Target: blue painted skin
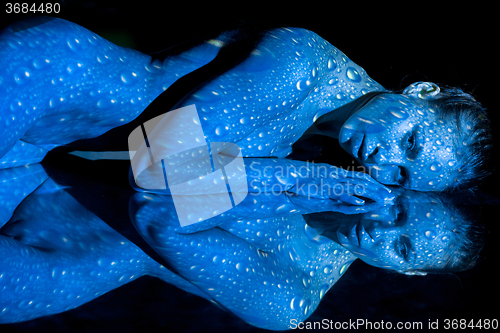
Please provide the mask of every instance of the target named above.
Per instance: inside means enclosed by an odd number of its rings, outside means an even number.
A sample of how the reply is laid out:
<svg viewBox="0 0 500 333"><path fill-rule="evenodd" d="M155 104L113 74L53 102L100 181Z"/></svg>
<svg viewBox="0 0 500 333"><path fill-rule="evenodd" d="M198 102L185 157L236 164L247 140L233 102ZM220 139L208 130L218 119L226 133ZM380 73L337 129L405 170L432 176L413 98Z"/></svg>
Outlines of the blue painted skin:
<svg viewBox="0 0 500 333"><path fill-rule="evenodd" d="M170 196L136 193L128 208L133 222L140 235L176 270L177 275L159 264L85 208L50 178L45 180L35 167L5 187L25 190L28 194L37 182L43 183L17 207L11 220L0 232L0 254L3 259L0 265L0 323L19 322L72 309L143 275L155 276L184 290L209 300L232 312L250 324L263 328L281 330L290 328L290 319L302 321L309 317L326 293L338 280L357 257L374 266L406 272L439 264L449 244L453 227L450 211L430 201L425 193L396 189L398 205L390 206L377 205L352 206L329 201L292 195L250 195L234 209L201 223L181 228ZM316 212L328 212L327 222L313 218ZM400 221L400 215L406 216L406 221Z"/></svg>
<svg viewBox="0 0 500 333"><path fill-rule="evenodd" d="M231 142L240 145L244 157L277 157L280 167L291 163L283 159L291 153L291 145L322 115L331 112L342 125L330 135L339 140L342 147L372 171L375 179L384 184L398 184L408 188L426 191L443 189L454 181L456 170L456 153L452 141L457 129L436 119L435 111L428 108L424 102L415 97L395 94L380 95L354 114L334 113L340 107L370 92L385 90L343 53L313 32L297 28L285 28L268 31L245 61L209 82L193 94L187 96L179 107L196 104L207 142ZM158 95L169 87L179 78L207 64L215 58L223 46L234 41L235 32L227 32L181 54L152 62L151 57L133 50L117 46L80 26L61 19L55 19L29 29L18 31L8 28L0 34L0 129L2 136L0 143L0 168L6 168L40 161L51 148L78 140L95 137L136 118ZM383 193L383 187L367 182L365 186ZM336 198L356 205L361 202L346 197Z"/></svg>
<svg viewBox="0 0 500 333"><path fill-rule="evenodd" d="M339 141L342 147L353 155L370 173L375 179L384 184L400 185L404 187L422 191L433 191L446 189L455 182L458 175L457 170L457 150L454 141L458 126L451 124L447 124L437 116L437 111L427 106L424 100L410 96L394 94L385 94L372 100L348 120L341 129ZM459 129L465 132L469 130L464 126Z"/></svg>
<svg viewBox="0 0 500 333"><path fill-rule="evenodd" d="M65 311L74 308L124 284L145 275L155 276L182 289L210 300L208 295L201 292L189 282L168 270L148 256L130 241L118 233L80 204L59 185L53 181L39 168L31 166L31 170L17 170L17 174L25 176L14 178L2 188L31 194L17 208L10 222L0 230L0 251L2 259L0 265L0 323L10 323L24 321ZM3 201L10 207L17 203L18 199L12 196ZM15 169L1 170L2 178L8 178L6 174ZM33 185L37 186L33 192Z"/></svg>
<svg viewBox="0 0 500 333"><path fill-rule="evenodd" d="M4 106L0 114L0 130L3 134L0 143L0 164L9 167L33 162L34 156L33 149L37 150L37 160L41 160L48 149L80 139L93 138L134 119L160 94L179 78L203 66L215 58L222 46L232 41L233 32L225 33L182 54L151 62L151 57L136 51L114 45L82 27L61 19L55 19L30 29L14 32L9 27L0 34L0 105ZM384 90L381 86L368 77L365 71L333 46L314 33L303 29L274 29L265 35L248 58L240 64L214 79L193 94L186 97L181 106L195 104L198 110L207 142L230 142L238 144L246 158L275 156L274 166L286 166L294 162L284 159L291 151L291 145L321 116L369 92ZM379 193L386 197L392 197L383 186L361 176L347 175L343 178L362 178L368 193ZM358 205L365 202L346 190L344 195L335 199ZM380 200L380 195L372 197L368 194L369 199ZM25 143L23 147L18 146L20 140Z"/></svg>
<svg viewBox="0 0 500 333"><path fill-rule="evenodd" d="M149 258L134 245L86 210L39 169L11 169L3 177L14 185L2 187L2 198L7 203L1 212L2 224L13 216L0 235L0 250L3 260L0 267L0 322L23 321L73 308L144 274L157 276L188 291L217 302L250 323L264 328L287 329L291 318L304 319L310 315L324 295L357 256L376 266L408 271L439 260L439 250L446 247L448 227L436 228L437 221L444 213L431 206L419 205L419 212L431 217L429 223L395 228L390 223L368 222L376 219L370 210L379 209L378 215L390 217L394 206L385 207L382 202L393 195L367 175L345 173L329 179L331 185L348 181L365 186L365 196L377 201L368 205L348 191L334 199L356 205L348 207L335 201L310 199L300 205L300 197L250 196L233 210L186 229L179 229L170 197L146 193L137 194L134 204L134 224L148 243L180 273L175 275ZM6 29L0 35L0 167L8 168L40 161L49 149L81 139L96 137L135 118L159 95L178 79L212 61L224 44L232 41L231 31L179 55L152 62L150 56L114 45L82 27L60 19L55 19L36 27L16 32ZM244 62L213 80L185 99L180 106L196 104L207 142L232 142L240 146L249 166L250 191L259 192L264 184L282 184L291 192L297 178L305 184L316 184L315 166L307 166L301 175L286 174L284 180L271 173L265 174L266 167L304 166L303 162L283 159L291 153L291 145L320 117L370 92L384 90L340 51L314 33L303 29L275 29L267 33ZM421 190L439 189L450 181L445 171L453 167L453 152L447 151L446 125L437 123L425 106L407 96L390 95L372 101L356 114L335 114L343 125L335 135L345 149L368 166L378 163L380 173L374 177L385 184L400 183L398 172L400 165L409 168L403 185ZM360 235L353 235L353 228L344 227L335 231L338 243L321 237L305 224L302 214L330 210L348 213L365 213ZM407 152L415 146L406 134L421 122L417 135L424 133L436 144L422 149L423 156L412 166ZM441 148L451 154L442 159L431 159ZM36 187L35 192L14 211L17 204ZM427 259L421 252L428 249L437 254ZM366 145L360 146L360 133L366 135ZM251 169L252 162L259 162L262 169ZM413 257L406 255L409 248L414 248ZM399 142L398 149L389 146L391 142Z"/></svg>

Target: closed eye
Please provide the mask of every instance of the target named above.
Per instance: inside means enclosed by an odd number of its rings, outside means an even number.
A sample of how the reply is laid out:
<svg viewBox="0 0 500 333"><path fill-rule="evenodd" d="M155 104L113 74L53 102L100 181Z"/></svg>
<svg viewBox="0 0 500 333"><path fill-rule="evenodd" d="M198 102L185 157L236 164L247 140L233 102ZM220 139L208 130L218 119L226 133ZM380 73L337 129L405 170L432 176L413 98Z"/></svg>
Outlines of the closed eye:
<svg viewBox="0 0 500 333"><path fill-rule="evenodd" d="M417 131L416 129L412 131L407 133L403 138L402 145L402 147L408 159L412 161L416 160L421 150L421 146L418 143Z"/></svg>
<svg viewBox="0 0 500 333"><path fill-rule="evenodd" d="M406 151L410 151L414 149L416 142L415 134L413 133L408 133L405 137L404 148Z"/></svg>
<svg viewBox="0 0 500 333"><path fill-rule="evenodd" d="M402 235L395 241L394 248L397 255L401 257L406 261L409 261L412 248L411 242L409 237L405 235Z"/></svg>

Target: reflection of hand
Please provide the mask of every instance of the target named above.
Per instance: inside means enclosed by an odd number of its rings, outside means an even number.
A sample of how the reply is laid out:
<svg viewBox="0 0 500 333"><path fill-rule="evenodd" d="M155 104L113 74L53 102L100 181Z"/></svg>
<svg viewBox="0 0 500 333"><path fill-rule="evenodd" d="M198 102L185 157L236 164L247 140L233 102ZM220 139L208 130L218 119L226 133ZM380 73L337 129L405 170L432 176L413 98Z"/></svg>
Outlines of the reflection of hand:
<svg viewBox="0 0 500 333"><path fill-rule="evenodd" d="M367 174L359 172L347 171L343 169L326 164L318 164L310 167L307 173L292 173L289 182L293 186L286 191L299 195L323 199L332 199L352 205L363 205L365 202L364 198L383 203L386 201L391 201L394 197L389 189L375 180Z"/></svg>
<svg viewBox="0 0 500 333"><path fill-rule="evenodd" d="M351 215L354 214L361 214L377 210L384 206L384 202L376 201L366 203L363 205L353 205L329 199L310 198L303 196L295 195L288 193L288 199L305 214L324 212L328 211Z"/></svg>

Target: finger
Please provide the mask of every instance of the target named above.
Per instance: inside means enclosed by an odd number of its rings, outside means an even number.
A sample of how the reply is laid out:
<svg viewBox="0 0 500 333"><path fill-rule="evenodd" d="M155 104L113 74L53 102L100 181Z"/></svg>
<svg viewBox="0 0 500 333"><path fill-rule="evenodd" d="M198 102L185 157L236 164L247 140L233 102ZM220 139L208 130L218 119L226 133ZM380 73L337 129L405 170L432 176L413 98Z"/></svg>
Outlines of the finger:
<svg viewBox="0 0 500 333"><path fill-rule="evenodd" d="M333 211L341 213L348 215L358 214L362 214L378 210L385 205L376 202L372 202L370 203L364 203L366 204L360 206L356 205L351 205L340 203L333 203L331 206L330 211Z"/></svg>
<svg viewBox="0 0 500 333"><path fill-rule="evenodd" d="M390 192L382 185L378 183L368 183L362 180L351 179L344 187L347 191L347 194L357 197L368 198L372 200L382 202L394 200L395 196Z"/></svg>
<svg viewBox="0 0 500 333"><path fill-rule="evenodd" d="M342 193L336 198L339 200L345 203L358 206L360 205L364 205L365 201L365 200L362 199L351 195L347 193Z"/></svg>
<svg viewBox="0 0 500 333"><path fill-rule="evenodd" d="M362 180L370 183L375 185L379 187L381 191L384 191L388 193L392 193L390 189L384 185L380 183L368 174L367 173L352 171L347 172L347 170L343 175L344 178L356 180Z"/></svg>

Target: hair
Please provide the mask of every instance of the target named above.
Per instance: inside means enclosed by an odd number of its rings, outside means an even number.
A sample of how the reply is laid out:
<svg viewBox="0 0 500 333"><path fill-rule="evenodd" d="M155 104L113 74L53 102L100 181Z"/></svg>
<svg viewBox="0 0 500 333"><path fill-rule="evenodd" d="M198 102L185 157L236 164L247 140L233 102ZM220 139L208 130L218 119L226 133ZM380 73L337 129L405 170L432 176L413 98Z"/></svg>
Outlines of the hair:
<svg viewBox="0 0 500 333"><path fill-rule="evenodd" d="M462 189L476 187L486 177L494 171L495 167L494 162L492 158L493 154L493 137L488 116L485 108L471 95L462 91L461 88L443 87L435 99L428 100L429 106L435 109L439 119L448 123L454 123L456 127L457 135L453 138L453 142L456 153L457 161L456 172L454 176L454 181L445 191L450 192Z"/></svg>

